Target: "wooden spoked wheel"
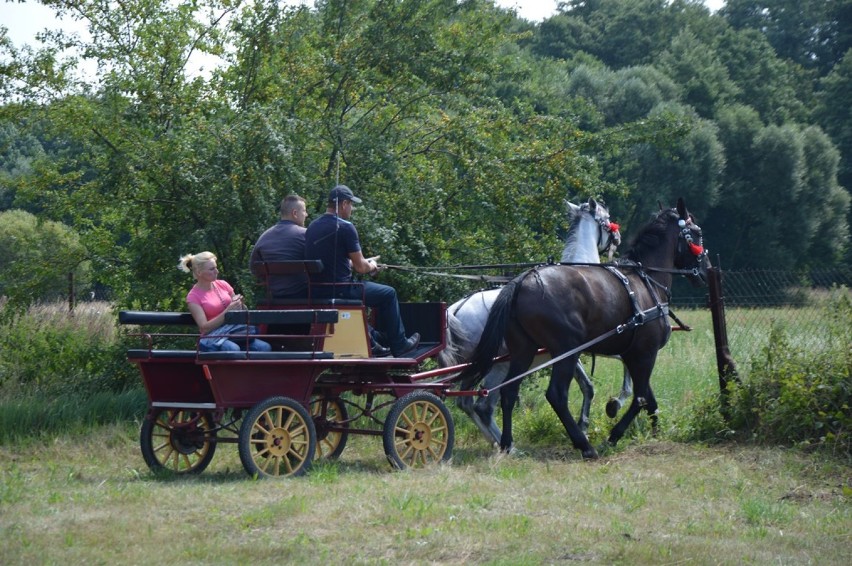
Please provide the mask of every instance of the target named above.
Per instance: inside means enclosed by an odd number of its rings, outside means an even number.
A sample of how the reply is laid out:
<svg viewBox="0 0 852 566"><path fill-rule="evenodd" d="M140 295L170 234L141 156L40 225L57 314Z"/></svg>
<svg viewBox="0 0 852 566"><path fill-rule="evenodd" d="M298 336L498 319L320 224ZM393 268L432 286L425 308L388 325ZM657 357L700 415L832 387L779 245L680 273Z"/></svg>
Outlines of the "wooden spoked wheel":
<svg viewBox="0 0 852 566"><path fill-rule="evenodd" d="M383 442L385 453L392 466L399 469L428 467L451 459L454 440L454 425L450 414L445 404L434 394L424 391L414 391L403 396L394 403L385 421L383 429Z"/></svg>
<svg viewBox="0 0 852 566"><path fill-rule="evenodd" d="M337 459L342 453L348 440L348 431L329 430L331 426L338 426L347 427L346 423L349 418L346 406L340 398L327 398L323 396L316 396L312 399L310 408L317 435L317 440L315 456L315 460L328 459Z"/></svg>
<svg viewBox="0 0 852 566"><path fill-rule="evenodd" d="M149 468L155 472L168 472L176 474L199 474L208 466L214 455L216 446L213 417L210 413L191 410L179 409L157 411L147 416L143 422L140 433L140 444L143 457Z"/></svg>
<svg viewBox="0 0 852 566"><path fill-rule="evenodd" d="M316 449L316 434L313 420L305 407L293 399L285 397L273 397L256 404L244 417L238 441L240 458L246 471L253 477L285 477L302 475L309 469Z"/></svg>

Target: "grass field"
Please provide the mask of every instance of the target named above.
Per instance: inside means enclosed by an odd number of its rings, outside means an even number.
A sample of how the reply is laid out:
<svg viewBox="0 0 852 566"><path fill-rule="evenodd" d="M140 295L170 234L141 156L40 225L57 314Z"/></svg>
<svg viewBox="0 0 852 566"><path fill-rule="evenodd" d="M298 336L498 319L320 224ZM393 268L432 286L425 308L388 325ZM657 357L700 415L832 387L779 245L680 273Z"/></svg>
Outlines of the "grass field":
<svg viewBox="0 0 852 566"><path fill-rule="evenodd" d="M210 468L197 478L161 479L152 475L141 460L133 424L100 427L87 434L37 439L26 446L0 447L0 553L3 564L272 564L566 564L847 564L852 540L852 520L848 468L792 450L732 446L712 447L653 440L634 441L596 462L584 462L565 444L527 450L524 456L497 456L475 434L461 435L453 463L433 469L408 472L391 472L376 438L353 438L339 462L317 465L307 477L278 481L253 481L242 470L235 446L221 445Z"/></svg>
<svg viewBox="0 0 852 566"><path fill-rule="evenodd" d="M234 444L220 444L210 467L198 477L164 478L153 475L143 463L138 442L139 416L106 423L93 418L63 429L62 422L73 421L74 406L85 400L59 400L63 411L25 422L30 432L0 447L0 564L136 564L162 562L181 564L570 564L847 564L852 546L852 479L849 466L818 453L731 443L711 446L675 441L696 405L719 392L710 316L704 311L678 311L693 332L676 332L660 354L652 382L660 405L661 433L651 439L647 416L641 416L617 448L588 463L570 446L542 395L546 376L533 376L523 384L515 438L520 452L511 457L493 452L465 416L452 408L457 431L453 462L427 471L391 472L378 437L352 437L339 462L318 462L306 477L277 481L255 481L244 472ZM615 360L597 359L594 378L596 389L590 436L594 445L602 443L614 423L604 415L603 404L621 385L621 364ZM121 402L140 407L120 413L142 415L145 394L135 393ZM728 332L745 339L744 321ZM0 414L24 421L23 414L0 408ZM580 395L575 385L571 391L575 415ZM738 360L746 371L752 359ZM24 406L34 412L37 399Z"/></svg>

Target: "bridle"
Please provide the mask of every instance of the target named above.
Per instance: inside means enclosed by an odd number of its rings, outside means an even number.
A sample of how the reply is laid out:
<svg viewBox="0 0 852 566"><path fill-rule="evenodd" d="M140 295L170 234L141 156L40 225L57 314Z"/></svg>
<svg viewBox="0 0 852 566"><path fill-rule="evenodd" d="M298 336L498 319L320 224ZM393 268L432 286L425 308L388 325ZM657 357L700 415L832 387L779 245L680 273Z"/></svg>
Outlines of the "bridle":
<svg viewBox="0 0 852 566"><path fill-rule="evenodd" d="M644 266L639 262L641 269L648 271L685 275L691 275L695 277L701 277L701 267L709 253L703 246L703 236L701 228L694 222L691 213L686 218L682 218L675 208L670 210L679 218L677 222L679 229L676 253L677 257L684 255L684 250L683 246L686 245L690 253L695 259L695 265L691 268L669 268ZM692 231L697 231L697 243Z"/></svg>
<svg viewBox="0 0 852 566"><path fill-rule="evenodd" d="M705 259L708 255L708 251L704 248L703 241L703 235L700 226L694 223L692 216L690 214L688 218L679 218L678 223L680 230L678 241L678 255L680 256L683 252L682 245L685 243L688 248L690 253L695 257L696 264L691 271L693 275L699 275L700 271L700 267ZM697 231L698 239L697 244L693 235L693 231Z"/></svg>
<svg viewBox="0 0 852 566"><path fill-rule="evenodd" d="M621 241L619 224L610 221L608 211L605 216L599 216L595 213L593 217L599 228L598 235L598 242L597 246L600 253L606 252L611 248L617 246ZM591 213L588 203L582 203L579 208Z"/></svg>

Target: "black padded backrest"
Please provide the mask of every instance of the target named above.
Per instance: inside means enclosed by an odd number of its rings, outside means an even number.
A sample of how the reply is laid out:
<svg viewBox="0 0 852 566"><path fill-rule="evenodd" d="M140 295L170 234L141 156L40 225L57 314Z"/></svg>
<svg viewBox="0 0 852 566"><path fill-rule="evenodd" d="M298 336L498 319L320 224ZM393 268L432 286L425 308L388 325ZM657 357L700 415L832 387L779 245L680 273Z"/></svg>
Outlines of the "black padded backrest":
<svg viewBox="0 0 852 566"><path fill-rule="evenodd" d="M291 275L301 273L318 273L322 271L323 265L321 260L291 260L283 261L253 262L254 273L255 272L263 276L274 275Z"/></svg>
<svg viewBox="0 0 852 566"><path fill-rule="evenodd" d="M323 323L338 323L338 311L330 309L317 310L307 309L305 310L254 310L228 311L225 315L225 323L230 324L300 324Z"/></svg>
<svg viewBox="0 0 852 566"><path fill-rule="evenodd" d="M267 361L271 360L276 361L299 360L326 359L333 359L333 352L315 352L308 351L296 352L260 352L252 351L248 352L242 351L215 351L211 352L199 352L198 359L202 361L209 360L262 360Z"/></svg>
<svg viewBox="0 0 852 566"><path fill-rule="evenodd" d="M337 305L344 306L363 306L363 301L355 299L349 299L313 298L309 299L305 298L298 299L286 298L272 298L262 300L258 306L264 306L268 307L279 306L333 306Z"/></svg>
<svg viewBox="0 0 852 566"><path fill-rule="evenodd" d="M195 322L191 314L187 312L161 312L139 311L120 311L119 316L119 320L120 324L146 325L195 325Z"/></svg>

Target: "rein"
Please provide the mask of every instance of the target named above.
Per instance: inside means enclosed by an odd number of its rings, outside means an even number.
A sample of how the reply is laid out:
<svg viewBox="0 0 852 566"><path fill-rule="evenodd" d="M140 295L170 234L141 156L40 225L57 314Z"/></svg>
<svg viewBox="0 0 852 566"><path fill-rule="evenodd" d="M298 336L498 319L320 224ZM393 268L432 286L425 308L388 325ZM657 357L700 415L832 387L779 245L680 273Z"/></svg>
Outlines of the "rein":
<svg viewBox="0 0 852 566"><path fill-rule="evenodd" d="M428 271L423 268L408 266L392 265L382 264L381 267L387 269L394 269L402 271L414 272L432 276L478 281L488 283L506 283L512 280L515 276L500 276L478 275L454 274L436 271ZM462 266L455 269L468 269L475 266ZM531 264L524 267L529 267L536 264Z"/></svg>
<svg viewBox="0 0 852 566"><path fill-rule="evenodd" d="M574 348L558 356L552 358L548 361L501 383L490 389L481 389L479 395L486 398L490 392L498 390L507 385L561 361L617 334L621 334L649 322L666 316L668 312L668 303L664 304L660 304L635 314L630 320L589 341Z"/></svg>

